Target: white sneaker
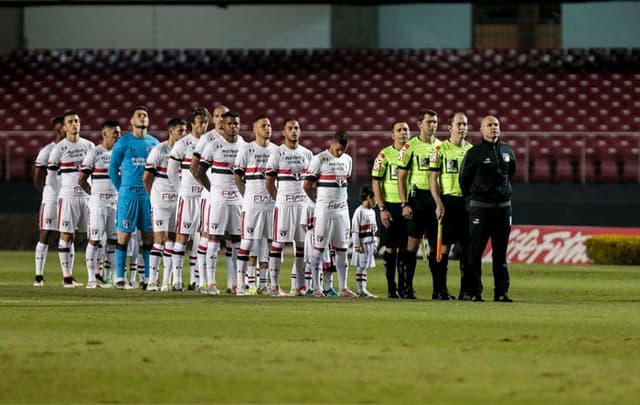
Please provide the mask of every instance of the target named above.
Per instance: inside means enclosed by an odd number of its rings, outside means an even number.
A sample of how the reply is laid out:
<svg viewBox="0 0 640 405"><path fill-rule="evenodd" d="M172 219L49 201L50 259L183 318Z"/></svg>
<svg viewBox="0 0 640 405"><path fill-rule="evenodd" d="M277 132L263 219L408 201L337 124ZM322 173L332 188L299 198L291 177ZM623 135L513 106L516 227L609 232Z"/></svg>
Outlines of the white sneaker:
<svg viewBox="0 0 640 405"><path fill-rule="evenodd" d="M340 292L340 297L350 298L354 298L358 297L358 295L352 291L348 289L342 289Z"/></svg>
<svg viewBox="0 0 640 405"><path fill-rule="evenodd" d="M250 295L248 291L245 290L247 289L241 288L237 288L235 294L237 296L248 296Z"/></svg>
<svg viewBox="0 0 640 405"><path fill-rule="evenodd" d="M312 296L317 298L325 296L321 289L314 289L313 292Z"/></svg>
<svg viewBox="0 0 640 405"><path fill-rule="evenodd" d="M43 280L39 280L41 281L34 281L33 286L36 287L43 287L44 285L44 284Z"/></svg>
<svg viewBox="0 0 640 405"><path fill-rule="evenodd" d="M272 287L270 291L270 296L275 297L284 297L289 296L288 294L277 286L273 287Z"/></svg>
<svg viewBox="0 0 640 405"><path fill-rule="evenodd" d="M183 283L176 283L171 287L171 291L180 292L181 292L185 289L184 288L182 284Z"/></svg>
<svg viewBox="0 0 640 405"><path fill-rule="evenodd" d="M358 292L358 297L363 298L378 298L377 296L369 292L368 290L364 289L363 290Z"/></svg>
<svg viewBox="0 0 640 405"><path fill-rule="evenodd" d="M86 288L89 289L95 289L99 287L96 281L90 281L89 283L88 281Z"/></svg>
<svg viewBox="0 0 640 405"><path fill-rule="evenodd" d="M160 289L161 292L166 292L170 290L170 286L166 284L163 284Z"/></svg>
<svg viewBox="0 0 640 405"><path fill-rule="evenodd" d="M268 287L266 286L262 286L257 290L257 294L260 295L269 295L270 292Z"/></svg>
<svg viewBox="0 0 640 405"><path fill-rule="evenodd" d="M297 289L295 288L291 288L288 295L291 296L295 296L299 295L297 293Z"/></svg>
<svg viewBox="0 0 640 405"><path fill-rule="evenodd" d="M147 287L147 291L159 291L160 288L156 282L150 282Z"/></svg>

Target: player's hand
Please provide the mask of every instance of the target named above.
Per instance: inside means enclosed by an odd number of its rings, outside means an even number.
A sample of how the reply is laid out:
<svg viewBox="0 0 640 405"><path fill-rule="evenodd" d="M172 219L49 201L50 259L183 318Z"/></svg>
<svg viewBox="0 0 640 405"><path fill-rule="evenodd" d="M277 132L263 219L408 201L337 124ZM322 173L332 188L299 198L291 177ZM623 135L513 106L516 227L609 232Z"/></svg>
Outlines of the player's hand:
<svg viewBox="0 0 640 405"><path fill-rule="evenodd" d="M364 250L362 246L357 246L354 248L357 253L364 253Z"/></svg>
<svg viewBox="0 0 640 405"><path fill-rule="evenodd" d="M390 226L390 222L393 220L391 215L389 211L385 209L386 210L381 211L380 214L380 218L382 225L386 228L388 228Z"/></svg>
<svg viewBox="0 0 640 405"><path fill-rule="evenodd" d="M436 219L439 221L441 221L444 216L445 212L445 210L444 206L437 206L435 212Z"/></svg>
<svg viewBox="0 0 640 405"><path fill-rule="evenodd" d="M411 219L412 217L412 209L411 207L407 205L402 210L402 212L403 218L407 219Z"/></svg>

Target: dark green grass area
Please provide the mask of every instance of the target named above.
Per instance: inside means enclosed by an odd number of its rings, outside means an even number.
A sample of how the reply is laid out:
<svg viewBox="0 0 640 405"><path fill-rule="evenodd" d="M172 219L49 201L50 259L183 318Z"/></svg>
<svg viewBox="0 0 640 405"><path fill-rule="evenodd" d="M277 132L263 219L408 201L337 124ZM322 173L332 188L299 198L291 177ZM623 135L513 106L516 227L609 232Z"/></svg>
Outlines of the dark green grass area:
<svg viewBox="0 0 640 405"><path fill-rule="evenodd" d="M511 265L513 304L430 301L430 283L425 264L421 263L416 279L419 301L250 297L204 296L190 292L176 293L74 289L62 289L56 254L49 254L45 288L33 288L33 254L29 252L1 252L0 263L0 402L91 403L95 402L152 403L218 402L222 403L637 403L640 391L640 267ZM369 272L370 290L384 298L386 294L382 264ZM449 283L455 294L459 285L457 263L452 262ZM490 266L485 264L485 298L492 298ZM75 273L80 282L86 281L83 259L78 255ZM219 269L218 284L224 284L224 264ZM356 288L352 270L349 285Z"/></svg>

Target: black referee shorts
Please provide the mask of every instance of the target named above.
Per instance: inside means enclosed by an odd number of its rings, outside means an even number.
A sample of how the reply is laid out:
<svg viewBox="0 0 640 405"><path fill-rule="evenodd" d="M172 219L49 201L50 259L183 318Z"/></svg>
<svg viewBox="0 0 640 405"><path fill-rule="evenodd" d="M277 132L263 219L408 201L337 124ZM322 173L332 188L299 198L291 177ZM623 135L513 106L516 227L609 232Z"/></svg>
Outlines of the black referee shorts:
<svg viewBox="0 0 640 405"><path fill-rule="evenodd" d="M387 203L384 204L386 209L390 214L392 219L389 228L384 227L380 220L379 223L381 245L390 248L396 248L405 249L407 242L407 225L406 221L402 216L402 209L400 203Z"/></svg>
<svg viewBox="0 0 640 405"><path fill-rule="evenodd" d="M443 244L450 246L457 242L465 244L469 241L469 218L465 203L465 199L462 197L447 195L443 195L442 198L445 208L445 214L443 220Z"/></svg>
<svg viewBox="0 0 640 405"><path fill-rule="evenodd" d="M412 219L408 220L408 235L419 240L425 235L429 241L435 241L437 237L437 221L435 215L435 203L429 190L416 190L415 194L409 201L413 214Z"/></svg>

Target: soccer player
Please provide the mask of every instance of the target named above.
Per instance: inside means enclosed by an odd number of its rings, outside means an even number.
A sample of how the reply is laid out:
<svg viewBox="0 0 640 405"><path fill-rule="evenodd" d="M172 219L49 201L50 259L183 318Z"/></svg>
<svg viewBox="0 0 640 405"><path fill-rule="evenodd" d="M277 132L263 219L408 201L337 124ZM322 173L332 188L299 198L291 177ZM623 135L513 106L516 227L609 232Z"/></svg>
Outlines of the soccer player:
<svg viewBox="0 0 640 405"><path fill-rule="evenodd" d="M121 130L117 121L105 121L101 126L102 143L90 151L89 151L82 162L79 180L79 184L86 193L90 195L89 200L89 224L88 241L86 251L86 261L88 276L87 288L112 287L106 281L112 277L106 274L104 279L100 273L100 263L102 256L101 242L106 235L106 245L105 250L109 269L114 268L114 251L117 235L115 227L115 219L117 199L117 193L108 175L108 169L113 147L121 134ZM87 181L91 176L91 184Z"/></svg>
<svg viewBox="0 0 640 405"><path fill-rule="evenodd" d="M314 249L310 266L314 273L313 278L314 289L320 284L318 267L322 259L324 250L332 243L336 252L336 264L340 294L343 297L357 297L357 295L347 287L348 270L347 259L347 251L350 233L350 226L348 205L347 184L352 172L352 159L346 152L349 139L347 132L337 131L332 138L328 149L316 155L312 158L304 184L304 189L310 199L316 204L315 208Z"/></svg>
<svg viewBox="0 0 640 405"><path fill-rule="evenodd" d="M305 244L305 230L300 224L307 222L305 215L308 200L303 185L306 174L313 155L310 150L299 144L301 129L299 122L294 119L287 119L282 130L284 142L268 160L266 174L266 186L269 193L275 200L274 229L273 239L269 261L272 295L283 295L279 283L282 250L285 243L295 242L296 249L294 262L297 284L290 287L296 290L296 295L303 295L307 287L304 282L305 278L304 248Z"/></svg>
<svg viewBox="0 0 640 405"><path fill-rule="evenodd" d="M154 243L150 253L149 264L150 265L148 291L159 291L158 279L159 265L166 247L172 250L176 236L176 205L178 197L177 189L170 181L167 174L167 168L171 149L177 142L184 137L187 130L187 122L175 117L168 122L168 139L155 146L150 152L145 165L145 171L143 175L143 182L147 191L151 196L152 216L154 236ZM164 266L165 280L172 269L171 260L166 260Z"/></svg>
<svg viewBox="0 0 640 405"><path fill-rule="evenodd" d="M206 146L200 158L200 165L196 177L209 192L210 213L209 218L209 243L212 247L208 252L208 265L214 266L211 272L212 278L210 282L215 283L215 271L221 242L227 233L226 243L232 250L231 260L227 260L227 284L226 293L235 294L237 273L236 268L237 253L240 243L241 225L240 227L242 199L234 177L233 167L240 149L246 145L243 139L239 134L240 126L240 118L237 112L229 111L223 114L223 135L217 138Z"/></svg>
<svg viewBox="0 0 640 405"><path fill-rule="evenodd" d="M399 298L398 287L402 293L405 288L405 283L401 260L405 253L407 238L407 224L405 219L402 215L402 210L400 196L398 190L398 157L400 151L409 138L409 125L403 121L396 121L392 127L392 134L393 144L386 147L379 152L374 162L372 170L372 187L380 217L381 229L381 244L385 246L383 261L387 283L388 298ZM395 281L396 270L398 274L398 282Z"/></svg>
<svg viewBox="0 0 640 405"><path fill-rule="evenodd" d="M513 302L508 293L510 282L506 257L512 219L511 197L512 193L511 181L516 169L515 154L509 145L499 140L500 134L499 120L495 116L489 115L482 118L480 130L483 141L469 150L464 159L460 173L460 184L464 197L469 200L469 209L470 245L467 266L469 276L465 286L467 290L463 300L482 301L481 262L483 252L490 237L492 245L492 266L494 282L494 302Z"/></svg>
<svg viewBox="0 0 640 405"><path fill-rule="evenodd" d="M210 209L208 199L208 192L202 192L200 207L200 233L197 245L198 263L198 275L201 275L200 280L200 292L207 292L214 295L219 293L215 279L215 266L209 259L213 253L214 246L208 242L208 229ZM215 139L221 136L223 132L222 125L223 120L222 115L230 110L225 105L219 105L214 108L212 115L209 116L213 123L214 129L203 134L199 139L193 151L190 166L191 176L195 176L200 166L200 157L206 146ZM196 279L194 272L190 271L190 281ZM231 256L231 252L227 253L227 262L228 266ZM203 285L207 285L208 279L208 291L203 290Z"/></svg>
<svg viewBox="0 0 640 405"><path fill-rule="evenodd" d="M210 114L205 107L196 107L189 113L188 122L191 129L190 133L176 142L171 150L167 171L169 179L178 190L178 198L176 224L176 239L172 249L165 245L165 251L170 251L172 255L172 269L174 280L173 290L180 291L184 288L182 278L185 250L190 238L193 239L198 251L198 265L203 268L199 272L199 290L203 293L207 292L207 279L204 269L207 238L199 237L202 222L205 218L202 214L204 197L203 186L199 183L190 170L192 159L196 159L194 152L197 145L204 137L209 124ZM195 268L191 268L190 275L190 284L195 281ZM209 293L216 293L218 288L214 285L209 287ZM164 284L164 279L162 289L168 289Z"/></svg>
<svg viewBox="0 0 640 405"><path fill-rule="evenodd" d="M36 245L35 252L35 280L33 284L34 287L42 287L44 284L44 272L49 246L49 240L57 231L57 226L58 188L57 173L53 172L47 173L47 167L51 151L58 142L65 137L65 133L63 129L63 118L60 116L53 119L52 124L54 135L54 139L40 150L36 158L33 172L34 184L36 190L42 194L42 199L40 207L38 224L39 230L39 239Z"/></svg>
<svg viewBox="0 0 640 405"><path fill-rule="evenodd" d="M80 130L81 126L79 115L73 111L69 111L63 114L63 129L65 133L65 138L55 145L50 155L48 165L48 175L57 180L56 172L60 172L60 182L58 208L58 228L60 235L58 247L59 257L64 279L62 287L69 288L79 287L83 285L73 279L72 272L73 263L71 255L71 247L76 232L86 232L88 217L88 196L79 184L80 167L84 158L90 150L94 148L94 143L80 137Z"/></svg>
<svg viewBox="0 0 640 405"><path fill-rule="evenodd" d="M109 175L119 194L117 208L117 242L115 254L116 272L116 281L115 288L120 289L127 289L131 288L124 278L128 244L132 233L136 228L140 230L142 239L142 248L145 271L145 280L141 280L141 287L145 290L149 272L149 257L153 240L150 197L144 187L143 180L144 166L149 153L153 147L159 143L157 139L148 133L149 121L148 109L144 106L134 107L130 121L133 131L125 134L114 146L109 167Z"/></svg>
<svg viewBox="0 0 640 405"><path fill-rule="evenodd" d="M399 286L399 294L401 298L416 299L413 282L416 266L417 250L425 234L429 243L430 252L428 258L429 266L433 279L436 269L435 265L437 230L437 224L434 213L435 205L429 189L429 161L434 149L440 142L435 136L437 130L438 116L436 112L431 110L426 110L419 113L418 120L419 135L409 140L401 149L398 156L398 189L402 210L402 215L408 222L408 239L407 246L402 263L402 269L404 273L405 286Z"/></svg>
<svg viewBox="0 0 640 405"><path fill-rule="evenodd" d="M367 273L369 268L375 267L375 236L377 232L377 226L374 208L375 204L374 194L370 186L366 185L361 188L360 196L361 200L361 204L354 212L351 224L351 229L353 246L352 265L356 265L356 275L357 293L359 297L366 298L378 298L367 290Z"/></svg>
<svg viewBox="0 0 640 405"><path fill-rule="evenodd" d="M277 153L278 147L270 142L272 131L272 126L269 118L262 114L253 120L253 130L256 140L248 144L240 150L236 158L234 171L236 184L243 198L241 217L241 242L237 258L237 284L236 295L245 295L256 292L256 261L260 256L260 244L264 245L264 241L271 242L273 235L273 217L275 201L268 192L265 183L265 174L269 157ZM249 293L245 288L245 275L248 275L249 287Z"/></svg>
<svg viewBox="0 0 640 405"><path fill-rule="evenodd" d="M455 242L461 257L459 261L461 280L460 298L465 295L465 266L468 253L469 235L468 215L459 181L459 174L464 156L472 146L466 139L468 128L468 120L464 113L458 112L450 115L448 126L449 138L436 147L430 159L430 190L436 205L435 213L437 221L442 221L443 226L442 247L442 257L440 262L435 262L435 269L432 299L437 300L450 300L454 298L448 291L447 282L448 261L449 247Z"/></svg>

